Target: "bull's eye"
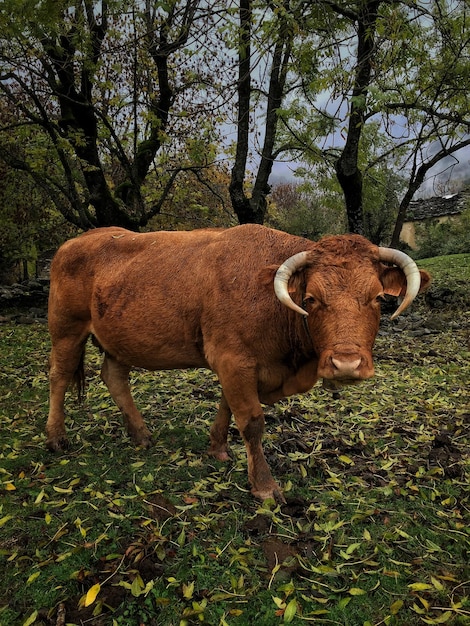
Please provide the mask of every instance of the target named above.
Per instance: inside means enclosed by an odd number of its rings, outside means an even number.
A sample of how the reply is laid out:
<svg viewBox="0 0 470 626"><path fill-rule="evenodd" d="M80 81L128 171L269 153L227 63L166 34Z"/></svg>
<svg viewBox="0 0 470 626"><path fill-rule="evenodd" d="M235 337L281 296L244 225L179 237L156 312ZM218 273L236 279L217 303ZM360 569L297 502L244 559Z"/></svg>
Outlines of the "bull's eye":
<svg viewBox="0 0 470 626"><path fill-rule="evenodd" d="M304 306L308 305L312 306L315 302L315 298L309 294L306 294L303 300Z"/></svg>

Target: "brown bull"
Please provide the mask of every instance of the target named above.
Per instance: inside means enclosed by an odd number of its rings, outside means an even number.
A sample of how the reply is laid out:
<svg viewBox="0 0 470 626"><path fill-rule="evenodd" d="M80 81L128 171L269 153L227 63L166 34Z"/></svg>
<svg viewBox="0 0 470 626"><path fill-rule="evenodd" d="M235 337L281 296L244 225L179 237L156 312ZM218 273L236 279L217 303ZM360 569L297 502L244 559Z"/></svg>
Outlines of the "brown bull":
<svg viewBox="0 0 470 626"><path fill-rule="evenodd" d="M210 433L210 454L222 460L228 459L227 436L232 413L246 445L249 477L253 494L260 498L275 497L282 500L282 492L270 473L262 448L264 421L262 403L270 404L292 394L308 391L320 377L332 385L347 384L374 376L372 349L379 325L381 298L386 294L405 297L395 316L402 311L429 282L429 274L419 271L413 261L401 252L377 247L358 235L333 236L315 242L257 225L245 225L226 230L204 230L188 232L157 232L138 234L114 227L94 230L62 245L52 262L49 307L49 326L52 342L50 365L50 411L47 423L48 447L56 451L67 444L64 423L64 398L67 385L83 376L83 358L86 340L91 334L105 352L101 375L124 418L128 433L137 445L150 446L150 434L130 394L128 376L132 366L152 370L206 367L216 372L223 390L220 405Z"/></svg>

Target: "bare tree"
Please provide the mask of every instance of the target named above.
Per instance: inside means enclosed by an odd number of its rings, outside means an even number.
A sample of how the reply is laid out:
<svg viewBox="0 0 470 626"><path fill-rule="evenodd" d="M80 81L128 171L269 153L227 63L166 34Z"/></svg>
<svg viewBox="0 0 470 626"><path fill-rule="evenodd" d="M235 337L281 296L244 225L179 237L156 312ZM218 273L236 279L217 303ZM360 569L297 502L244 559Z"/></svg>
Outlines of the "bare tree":
<svg viewBox="0 0 470 626"><path fill-rule="evenodd" d="M211 2L183 0L160 5L151 1L109 4L104 0L74 0L68 4L56 3L49 14L40 13L25 20L19 5L16 13L0 9L0 16L6 25L0 51L0 97L17 110L17 117L0 129L0 155L10 166L24 171L43 187L67 219L81 228L115 224L135 229L145 225L151 217L159 212L180 171L200 171L206 163L190 161L184 146L207 130L208 143L217 136L210 129L210 114L197 92L202 84L209 93L215 84L209 65L203 62L208 44L207 34L218 17ZM151 194L146 186L150 172L154 174ZM24 148L21 152L16 149L19 138Z"/></svg>
<svg viewBox="0 0 470 626"><path fill-rule="evenodd" d="M287 75L290 65L294 32L292 26L293 15L283 3L276 3L277 10L271 17L272 22L271 38L267 41L264 53L268 76L265 84L253 86L254 59L252 38L253 34L252 24L253 20L252 0L240 0L239 16L238 77L237 90L238 96L237 141L235 159L231 175L230 192L233 207L240 223L252 222L263 223L267 208L266 198L270 191L269 181L274 161L277 155L276 146L278 115L285 93ZM250 117L252 110L252 100L256 93L258 105L265 111L263 129L264 137L251 193L247 193L246 184L247 162L250 144ZM260 95L264 98L263 105L258 104ZM271 11L270 3L267 3L266 12Z"/></svg>

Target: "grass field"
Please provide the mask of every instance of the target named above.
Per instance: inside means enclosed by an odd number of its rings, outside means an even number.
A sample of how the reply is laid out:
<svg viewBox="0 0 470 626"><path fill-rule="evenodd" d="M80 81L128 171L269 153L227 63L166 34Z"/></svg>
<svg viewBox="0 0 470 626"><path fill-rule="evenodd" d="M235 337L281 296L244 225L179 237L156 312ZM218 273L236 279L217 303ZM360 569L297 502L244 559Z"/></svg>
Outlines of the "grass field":
<svg viewBox="0 0 470 626"><path fill-rule="evenodd" d="M281 507L272 502L257 503L248 491L245 451L235 427L231 431L232 460L225 464L206 457L209 430L220 392L214 375L202 370L158 373L136 372L132 375L134 395L155 437L151 450L136 449L124 433L119 414L99 378L100 355L90 346L87 359L87 394L82 406L69 394L67 426L72 448L65 454L55 455L45 450L44 426L47 413L47 380L48 334L44 325L0 325L0 625L9 626L83 624L177 626L198 624L238 626L315 623L348 626L446 624L470 624L470 502L469 305L470 255L459 255L419 262L434 275L434 285L454 288L455 300L443 309L431 311L421 302L413 310L437 323L431 333L415 337L406 325L397 333L390 324L376 342L376 377L334 398L320 387L267 409L265 451L273 473L285 490L287 504Z"/></svg>

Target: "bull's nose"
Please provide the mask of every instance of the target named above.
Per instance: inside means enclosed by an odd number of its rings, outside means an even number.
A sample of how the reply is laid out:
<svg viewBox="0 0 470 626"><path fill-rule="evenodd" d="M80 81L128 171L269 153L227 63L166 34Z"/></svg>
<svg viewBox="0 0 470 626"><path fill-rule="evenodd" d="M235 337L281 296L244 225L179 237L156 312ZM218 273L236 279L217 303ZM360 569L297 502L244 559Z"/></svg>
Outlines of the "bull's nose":
<svg viewBox="0 0 470 626"><path fill-rule="evenodd" d="M361 363L361 359L349 360L332 357L332 363L335 369L335 376L342 377L350 377L354 378L359 376L358 368L360 367Z"/></svg>

